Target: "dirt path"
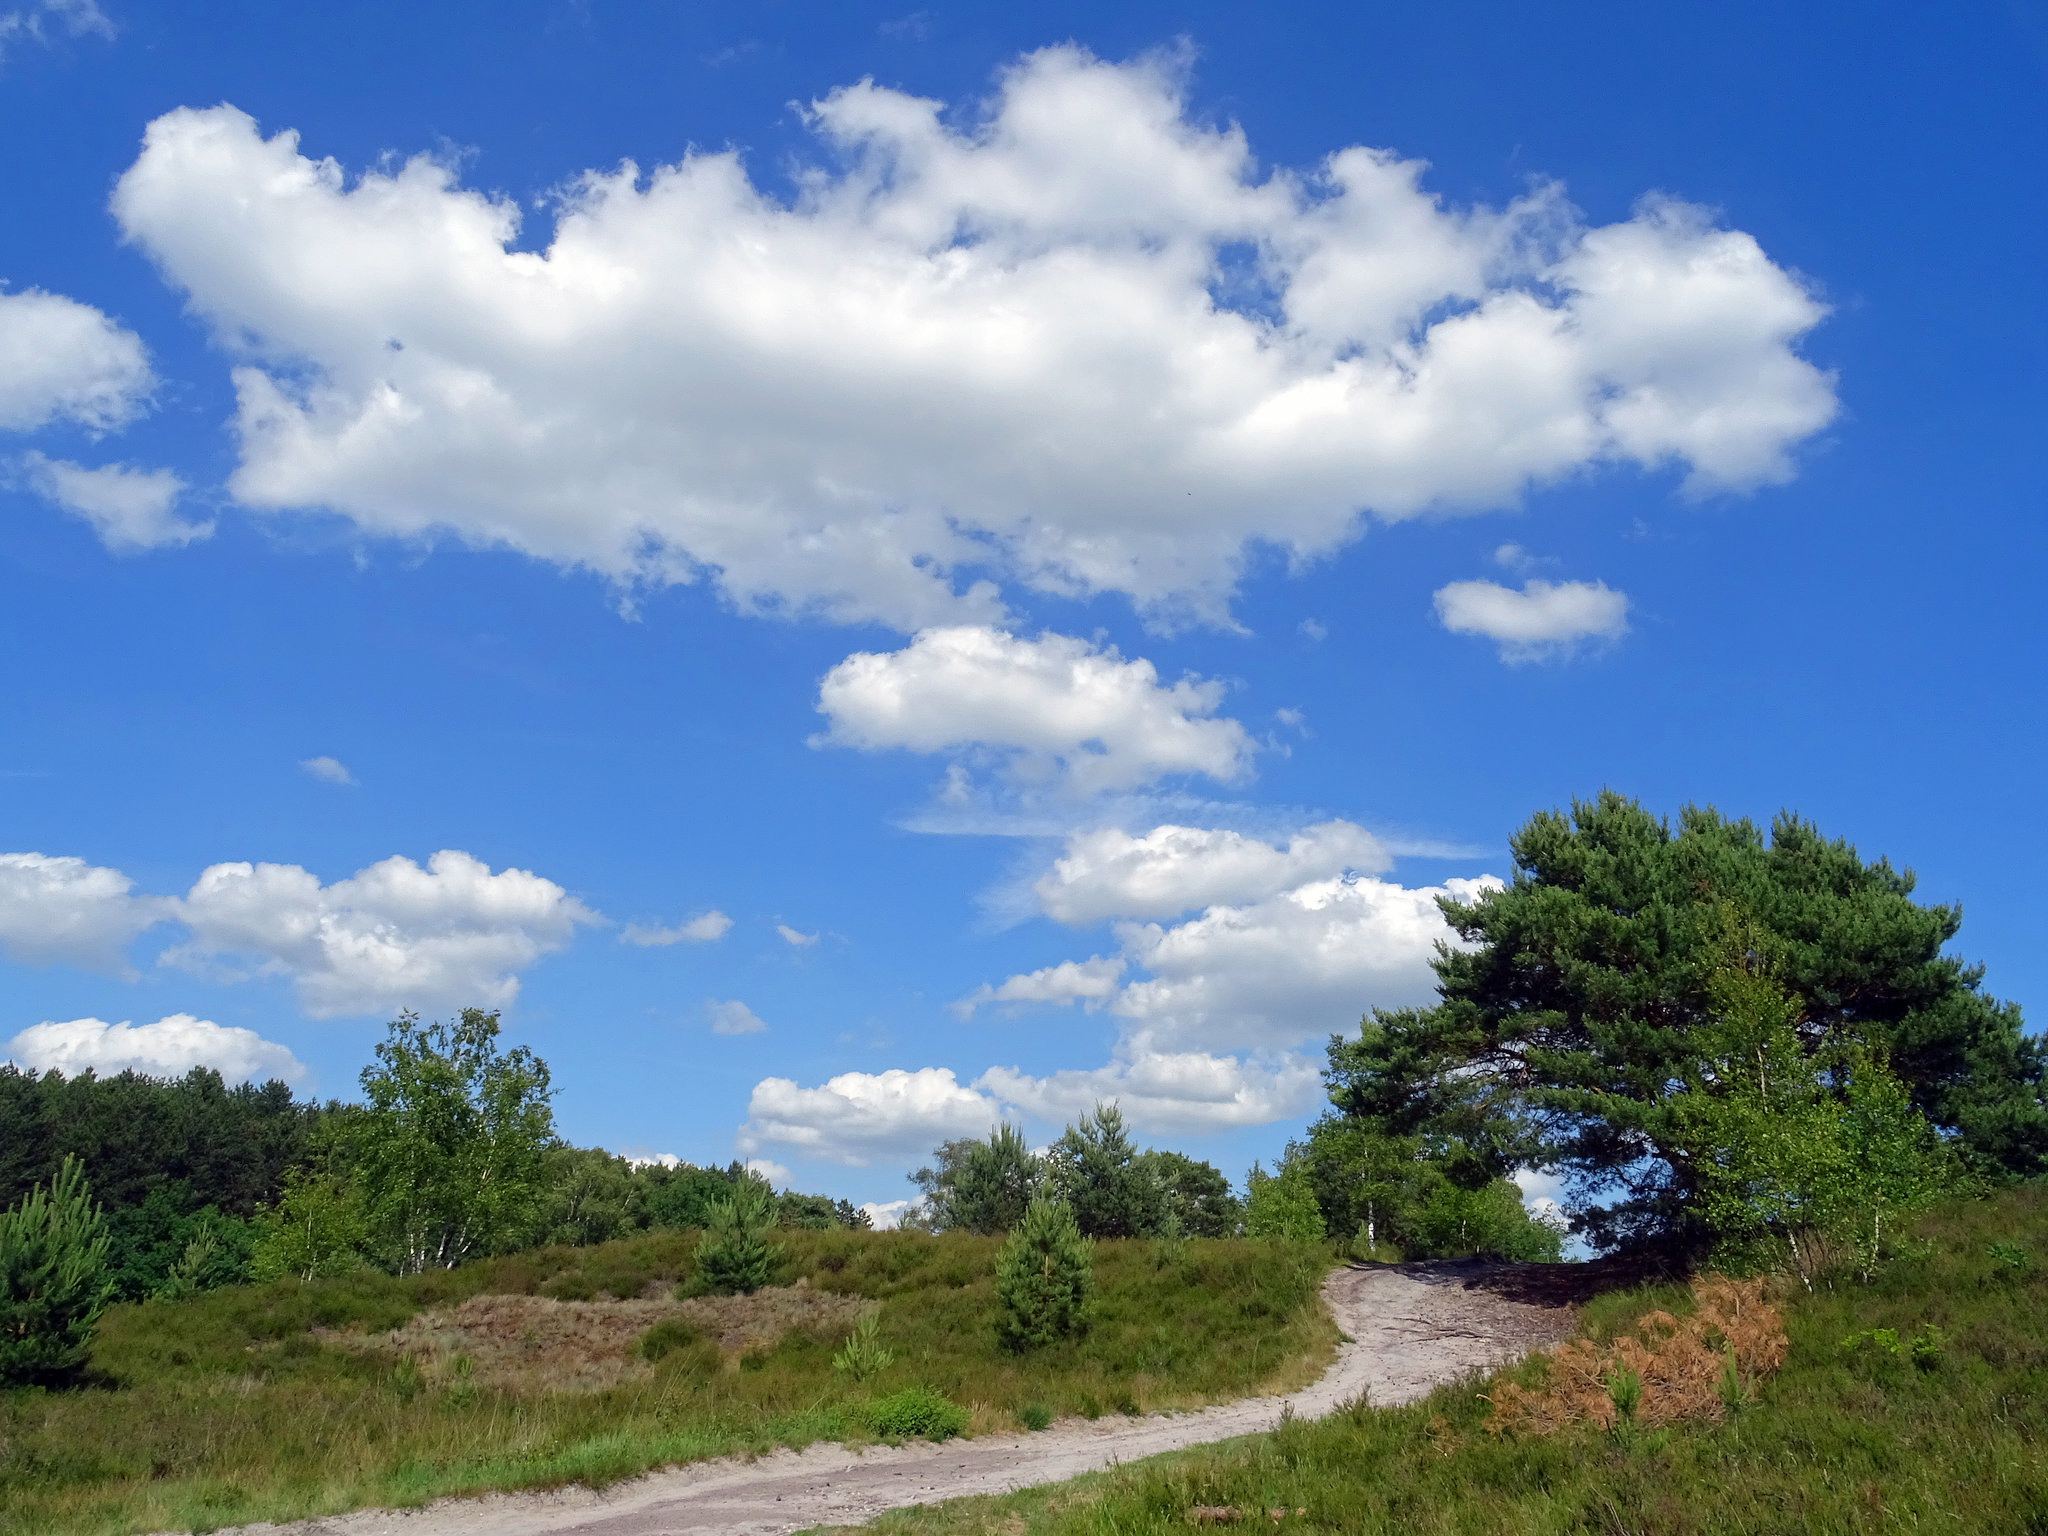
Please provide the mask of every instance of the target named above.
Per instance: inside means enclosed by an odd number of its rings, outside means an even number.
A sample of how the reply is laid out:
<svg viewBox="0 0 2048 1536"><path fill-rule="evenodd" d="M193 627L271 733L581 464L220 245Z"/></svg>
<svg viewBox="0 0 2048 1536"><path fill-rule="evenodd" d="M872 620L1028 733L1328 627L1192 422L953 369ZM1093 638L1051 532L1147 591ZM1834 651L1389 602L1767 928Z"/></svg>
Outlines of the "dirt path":
<svg viewBox="0 0 2048 1536"><path fill-rule="evenodd" d="M1269 1429L1288 1407L1299 1417L1318 1417L1365 1392L1375 1405L1401 1404L1472 1371L1516 1357L1569 1334L1571 1313L1564 1307L1517 1299L1498 1270L1464 1263L1337 1270L1323 1292L1340 1327L1354 1342L1342 1344L1332 1368L1315 1384L1289 1396L1252 1398L1189 1413L1062 1421L1039 1433L851 1450L835 1444L774 1453L752 1461L718 1460L667 1470L599 1491L576 1489L447 1501L416 1511L366 1511L285 1526L257 1525L224 1536L702 1536L781 1536L817 1525L858 1523L893 1508L1060 1481L1117 1463Z"/></svg>

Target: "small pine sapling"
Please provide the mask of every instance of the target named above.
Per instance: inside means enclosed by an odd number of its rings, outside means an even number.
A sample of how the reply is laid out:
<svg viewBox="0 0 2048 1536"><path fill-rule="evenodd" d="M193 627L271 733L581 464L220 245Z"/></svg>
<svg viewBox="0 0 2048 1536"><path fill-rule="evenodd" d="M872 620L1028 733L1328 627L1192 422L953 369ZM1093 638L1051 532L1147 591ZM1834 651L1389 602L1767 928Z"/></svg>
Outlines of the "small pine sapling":
<svg viewBox="0 0 2048 1536"><path fill-rule="evenodd" d="M845 1346L833 1356L832 1367L858 1384L864 1384L888 1368L894 1361L894 1354L879 1343L879 1305L863 1310L848 1337Z"/></svg>
<svg viewBox="0 0 2048 1536"><path fill-rule="evenodd" d="M1041 1200L1033 1203L997 1255L995 1283L998 1305L997 1334L1004 1347L1020 1352L1081 1334L1088 1325L1087 1305L1093 1289L1093 1243L1081 1236L1071 1206Z"/></svg>
<svg viewBox="0 0 2048 1536"><path fill-rule="evenodd" d="M115 1294L107 1263L110 1239L97 1206L92 1203L82 1164L68 1155L48 1187L37 1185L23 1201L0 1216L0 1385L58 1382L75 1374L85 1361L96 1324Z"/></svg>
<svg viewBox="0 0 2048 1536"><path fill-rule="evenodd" d="M712 1202L707 1211L707 1227L695 1253L698 1279L704 1289L716 1294L752 1294L767 1284L772 1267L782 1250L764 1239L774 1215L772 1200L766 1185L751 1179L726 1198Z"/></svg>

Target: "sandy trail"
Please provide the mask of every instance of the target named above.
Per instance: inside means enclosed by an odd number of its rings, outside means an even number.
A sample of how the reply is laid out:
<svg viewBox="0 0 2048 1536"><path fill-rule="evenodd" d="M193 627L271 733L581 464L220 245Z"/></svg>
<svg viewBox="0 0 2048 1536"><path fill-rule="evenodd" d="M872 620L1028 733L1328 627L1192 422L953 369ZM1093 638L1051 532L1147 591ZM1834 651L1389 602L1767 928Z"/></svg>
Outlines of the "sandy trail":
<svg viewBox="0 0 2048 1536"><path fill-rule="evenodd" d="M781 1536L819 1525L861 1523L889 1509L1054 1482L1138 1458L1270 1429L1289 1407L1298 1417L1317 1418L1364 1393L1374 1405L1392 1406L1419 1398L1437 1386L1569 1335L1571 1313L1563 1306L1510 1298L1514 1289L1488 1284L1500 1272L1464 1263L1337 1270L1322 1291L1348 1341L1320 1381L1292 1395L1251 1398L1188 1413L1059 1421L1044 1432L852 1450L833 1443L746 1460L725 1459L682 1466L595 1491L583 1488L446 1501L413 1511L363 1511L283 1526L253 1525L222 1536L648 1536Z"/></svg>

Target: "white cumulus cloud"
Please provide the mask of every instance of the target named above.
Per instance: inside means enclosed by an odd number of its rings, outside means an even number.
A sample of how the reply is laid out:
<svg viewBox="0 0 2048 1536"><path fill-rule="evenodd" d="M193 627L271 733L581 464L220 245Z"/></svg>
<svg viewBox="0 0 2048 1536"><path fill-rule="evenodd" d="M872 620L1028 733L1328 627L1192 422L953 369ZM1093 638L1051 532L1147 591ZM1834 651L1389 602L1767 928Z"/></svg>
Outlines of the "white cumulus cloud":
<svg viewBox="0 0 2048 1536"><path fill-rule="evenodd" d="M1113 827L1069 834L1062 856L1031 886L1043 913L1061 923L1079 926L1112 917L1169 918L1209 905L1257 900L1309 881L1349 872L1380 874L1393 865L1387 850L1365 829L1344 820L1333 820L1295 832L1283 847L1230 830L1162 824L1139 836Z"/></svg>
<svg viewBox="0 0 2048 1536"><path fill-rule="evenodd" d="M818 941L819 935L815 933L805 933L788 925L778 923L775 927L776 933L790 946L800 948L814 946Z"/></svg>
<svg viewBox="0 0 2048 1536"><path fill-rule="evenodd" d="M497 872L467 853L443 849L424 866L396 855L327 886L299 865L220 863L205 870L175 909L192 936L165 958L189 964L213 961L292 978L303 1007L315 1017L509 1004L519 991L519 972L571 942L576 926L600 919L557 884L528 871L510 868Z"/></svg>
<svg viewBox="0 0 2048 1536"><path fill-rule="evenodd" d="M1199 916L1177 924L1123 922L1117 928L1121 953L1016 976L979 990L954 1006L962 1014L989 1002L1083 1003L1118 1020L1119 1034L1108 1065L1035 1077L1012 1068L991 1068L972 1085L1020 1111L1050 1119L1069 1117L1095 1099L1117 1099L1138 1125L1159 1130L1268 1123L1303 1112L1316 1099L1319 1065L1299 1048L1350 1027L1372 1008L1426 1004L1434 995L1433 959L1438 942L1457 942L1435 902L1443 894L1468 901L1501 883L1491 875L1415 888L1353 874L1317 879L1237 905L1211 905Z"/></svg>
<svg viewBox="0 0 2048 1536"><path fill-rule="evenodd" d="M868 1217L873 1230L884 1231L897 1229L914 1206L920 1203L909 1198L879 1202L872 1201L862 1203L859 1208Z"/></svg>
<svg viewBox="0 0 2048 1536"><path fill-rule="evenodd" d="M172 514L185 483L168 469L146 470L115 464L89 468L32 451L22 455L19 464L21 478L37 495L91 525L106 548L119 554L186 544L209 537L214 530L213 522L189 522Z"/></svg>
<svg viewBox="0 0 2048 1536"><path fill-rule="evenodd" d="M1164 57L1112 65L1066 45L1020 58L979 112L864 83L833 91L804 115L821 153L787 202L753 184L738 149L585 173L556 202L552 228L523 240L517 204L461 185L454 163L426 155L353 174L227 105L158 117L112 199L118 221L234 354L241 461L230 488L256 510L333 509L370 534L503 546L633 583L715 579L734 603L917 628L1001 619L1001 582L1071 595L1121 591L1151 614L1221 621L1251 544L1311 557L1355 539L1363 519L1507 506L1528 487L1607 463L1677 467L1695 491L1784 481L1794 449L1835 414L1834 382L1795 351L1826 307L1747 235L1673 200L1647 199L1627 221L1587 228L1553 185L1499 208L1451 206L1422 186L1423 164L1383 149L1341 148L1304 170L1262 168L1242 131L1189 108L1180 66Z"/></svg>
<svg viewBox="0 0 2048 1536"><path fill-rule="evenodd" d="M1245 774L1254 744L1238 721L1214 716L1224 697L1221 684L1189 678L1163 685L1152 662L1051 632L1033 640L981 625L925 630L898 652L856 653L832 668L821 682L818 709L831 723L813 744L926 753L978 754L999 764L1007 777L1018 784L1054 784L1075 795L1130 788L1171 774L1203 774L1227 782Z"/></svg>
<svg viewBox="0 0 2048 1536"><path fill-rule="evenodd" d="M1430 965L1437 943L1455 939L1435 902L1446 893L1466 901L1500 883L1491 876L1451 880L1438 887L1408 887L1378 879L1336 877L1312 882L1250 904L1215 907L1179 925L1130 925L1121 931L1124 957L1146 977L1128 983L1108 1007L1148 1039L1221 1048L1294 1046L1351 1027L1368 1009L1426 1003L1434 996L1435 977Z"/></svg>
<svg viewBox="0 0 2048 1536"><path fill-rule="evenodd" d="M635 924L628 924L621 930L620 941L642 947L666 947L681 943L709 943L720 939L733 927L733 920L721 911L713 909L672 927Z"/></svg>
<svg viewBox="0 0 2048 1536"><path fill-rule="evenodd" d="M714 1033L729 1036L764 1032L769 1027L744 1001L708 999L705 1004L705 1012Z"/></svg>
<svg viewBox="0 0 2048 1536"><path fill-rule="evenodd" d="M66 297L32 288L18 292L0 291L0 430L29 431L63 420L98 431L116 430L143 412L155 383L141 339L96 309Z"/></svg>
<svg viewBox="0 0 2048 1536"><path fill-rule="evenodd" d="M1516 664L1566 654L1581 640L1618 638L1627 632L1628 597L1597 582L1552 582L1532 578L1519 591L1483 579L1453 582L1435 592L1435 607L1440 622L1452 632L1485 636L1497 642L1503 660Z"/></svg>
<svg viewBox="0 0 2048 1536"><path fill-rule="evenodd" d="M1118 954L1060 963L982 987L952 1006L963 1019L988 1004L1071 1006L1106 1011L1119 1025L1111 1060L1101 1067L1034 1075L1013 1067L993 1066L963 1088L949 1070L844 1075L815 1090L768 1078L756 1090L745 1146L768 1140L807 1147L842 1161L868 1160L886 1146L899 1152L922 1151L951 1135L981 1134L1000 1105L1042 1121L1070 1120L1097 1101L1116 1100L1137 1126L1150 1131L1184 1131L1264 1124L1305 1113L1320 1093L1319 1062L1299 1048L1350 1027L1370 1009L1425 1003L1434 996L1436 945L1456 940L1435 902L1446 894L1466 901L1501 884L1491 875L1417 888L1347 872L1267 891L1279 871L1384 859L1380 846L1349 822L1307 828L1284 849L1257 842L1260 856L1224 839L1189 847L1219 851L1229 873L1254 898L1230 905L1211 903L1200 916L1175 924L1120 922Z"/></svg>
<svg viewBox="0 0 2048 1536"><path fill-rule="evenodd" d="M1297 1054L1283 1053L1249 1059L1198 1052L1159 1052L1140 1048L1122 1054L1105 1067L1089 1070L1063 1070L1038 1078L1011 1068L990 1068L973 1085L1032 1117L1056 1123L1075 1121L1097 1103L1115 1102L1135 1127L1151 1132L1207 1130L1264 1124L1304 1113L1320 1096L1322 1085L1318 1064Z"/></svg>
<svg viewBox="0 0 2048 1536"><path fill-rule="evenodd" d="M106 1077L127 1070L154 1077L181 1077L195 1067L213 1067L228 1083L280 1079L293 1084L304 1079L305 1069L288 1048L245 1028L223 1026L182 1012L145 1025L111 1024L93 1018L41 1023L18 1032L4 1047L5 1056L21 1067L73 1076L89 1070Z"/></svg>
<svg viewBox="0 0 2048 1536"><path fill-rule="evenodd" d="M117 974L128 974L125 947L144 931L172 914L170 902L132 895L133 881L116 869L92 865L80 858L26 852L0 854L0 951L10 959L38 965L59 961Z"/></svg>
<svg viewBox="0 0 2048 1536"><path fill-rule="evenodd" d="M816 1088L804 1088L789 1078L771 1077L758 1082L750 1098L749 1115L738 1136L739 1152L753 1156L763 1145L777 1145L848 1166L864 1166L877 1159L919 1157L944 1140L965 1136L984 1136L1000 1118L1000 1107L993 1099L959 1083L951 1069L927 1067L915 1070L892 1069L876 1074L848 1071Z"/></svg>
<svg viewBox="0 0 2048 1536"><path fill-rule="evenodd" d="M956 1016L966 1019L983 1005L1009 1003L1040 1003L1064 1005L1080 1001L1092 1010L1114 996L1127 962L1117 957L1095 957L1085 961L1067 961L1029 973L1013 975L998 986L984 985L968 996L951 1005Z"/></svg>

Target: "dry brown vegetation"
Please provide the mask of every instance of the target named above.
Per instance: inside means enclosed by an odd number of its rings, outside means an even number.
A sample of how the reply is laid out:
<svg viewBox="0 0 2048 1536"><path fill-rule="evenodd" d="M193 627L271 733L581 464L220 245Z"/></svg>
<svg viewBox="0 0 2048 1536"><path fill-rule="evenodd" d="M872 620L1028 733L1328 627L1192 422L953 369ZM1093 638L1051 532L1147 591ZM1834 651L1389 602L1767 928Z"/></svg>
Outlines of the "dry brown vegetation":
<svg viewBox="0 0 2048 1536"><path fill-rule="evenodd" d="M640 1347L654 1325L673 1320L716 1351L723 1370L736 1373L744 1358L766 1354L794 1332L825 1339L844 1335L865 1303L860 1296L816 1290L801 1276L792 1285L767 1288L751 1296L670 1298L667 1284L651 1283L652 1295L632 1299L572 1301L522 1294L482 1294L449 1308L429 1309L390 1331L313 1329L314 1336L327 1346L412 1364L427 1385L445 1385L466 1377L478 1386L518 1393L604 1391L628 1382L653 1380L657 1365Z"/></svg>
<svg viewBox="0 0 2048 1536"><path fill-rule="evenodd" d="M1641 1390L1627 1417L1647 1429L1686 1420L1718 1422L1733 1397L1753 1394L1756 1383L1782 1365L1789 1343L1781 1312L1766 1299L1766 1280L1705 1277L1692 1282L1693 1311L1683 1319L1659 1308L1639 1317L1634 1330L1604 1347L1588 1339L1577 1339L1547 1350L1543 1382L1534 1389L1503 1380L1489 1397L1492 1408L1485 1427L1494 1434L1551 1434L1580 1423L1613 1429L1631 1393L1615 1385L1632 1377Z"/></svg>

